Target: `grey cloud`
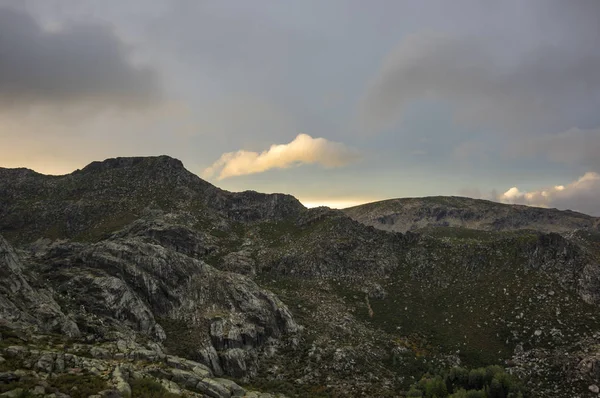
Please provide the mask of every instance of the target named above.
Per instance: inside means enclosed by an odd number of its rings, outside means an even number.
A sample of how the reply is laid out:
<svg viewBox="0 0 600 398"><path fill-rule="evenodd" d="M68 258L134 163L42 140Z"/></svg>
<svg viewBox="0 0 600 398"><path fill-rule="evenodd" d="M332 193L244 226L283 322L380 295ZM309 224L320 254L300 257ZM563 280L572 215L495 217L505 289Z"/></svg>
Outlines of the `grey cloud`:
<svg viewBox="0 0 600 398"><path fill-rule="evenodd" d="M516 155L525 156L542 156L552 161L567 164L576 164L585 166L594 170L600 170L600 128L592 129L585 129L573 128L561 133L542 136L520 144L512 149Z"/></svg>
<svg viewBox="0 0 600 398"><path fill-rule="evenodd" d="M432 34L418 34L406 39L388 55L379 71L371 81L361 105L361 117L366 127L376 131L391 127L401 119L408 103L421 99L446 101L452 106L459 121L471 125L493 126L516 131L528 130L535 131L546 128L563 130L584 122L599 123L597 110L600 106L600 52L582 48L542 44L527 51L516 51L509 56L492 50L492 45L479 38L454 37Z"/></svg>
<svg viewBox="0 0 600 398"><path fill-rule="evenodd" d="M109 27L100 25L70 25L51 32L42 29L32 16L21 10L1 6L0 11L0 102L4 107L37 104L78 104L90 102L96 105L136 106L152 103L161 97L161 88L157 73L151 69L133 66L130 61L131 49L118 38Z"/></svg>

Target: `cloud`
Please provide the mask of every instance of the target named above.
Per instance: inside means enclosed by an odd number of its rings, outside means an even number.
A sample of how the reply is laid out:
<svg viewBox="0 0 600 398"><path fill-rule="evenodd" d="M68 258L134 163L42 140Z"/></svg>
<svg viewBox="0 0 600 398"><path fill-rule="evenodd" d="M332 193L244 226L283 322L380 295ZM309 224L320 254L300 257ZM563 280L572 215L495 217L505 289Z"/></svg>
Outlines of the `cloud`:
<svg viewBox="0 0 600 398"><path fill-rule="evenodd" d="M590 129L585 129L573 128L558 134L547 135L516 144L513 149L513 154L524 156L532 156L541 155L549 160L559 163L563 163L569 165L577 164L596 170L600 170L600 128Z"/></svg>
<svg viewBox="0 0 600 398"><path fill-rule="evenodd" d="M0 105L4 107L28 107L32 105L76 105L87 104L118 107L145 105L157 100L162 92L157 74L153 69L134 66L130 61L132 49L123 43L109 27L101 25L70 25L50 31L42 29L35 19L24 11L0 6Z"/></svg>
<svg viewBox="0 0 600 398"><path fill-rule="evenodd" d="M220 158L203 172L203 178L209 178L218 173L217 179L221 180L229 177L260 173L273 169L283 169L302 164L317 164L327 167L338 167L346 165L358 159L358 153L341 143L329 141L323 138L313 138L306 134L299 134L294 140L287 144L273 145L267 150L260 153L243 150L223 154Z"/></svg>
<svg viewBox="0 0 600 398"><path fill-rule="evenodd" d="M372 131L388 129L401 120L409 104L418 100L444 101L450 104L458 121L471 126L499 127L516 131L533 130L547 128L562 130L579 125L584 121L599 122L597 112L600 105L600 52L577 47L578 41L584 42L582 38L576 37L567 45L549 45L543 42L525 50L509 49L509 53L482 38L423 33L405 38L384 60L379 70L371 80L360 105L361 121L366 128Z"/></svg>
<svg viewBox="0 0 600 398"><path fill-rule="evenodd" d="M543 189L526 192L520 190L516 187L512 187L502 194L496 195L495 199L500 202L516 204L522 204L543 207L553 207L561 209L569 209L600 216L600 201L597 200L600 196L600 174L595 172L588 172L572 183L565 185L559 185Z"/></svg>

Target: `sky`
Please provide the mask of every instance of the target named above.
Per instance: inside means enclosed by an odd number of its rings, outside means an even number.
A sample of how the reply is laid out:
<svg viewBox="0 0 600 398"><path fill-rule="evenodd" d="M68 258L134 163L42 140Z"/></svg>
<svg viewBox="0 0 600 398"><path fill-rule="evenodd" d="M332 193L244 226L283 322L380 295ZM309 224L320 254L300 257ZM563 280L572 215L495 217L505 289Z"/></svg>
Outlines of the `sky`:
<svg viewBox="0 0 600 398"><path fill-rule="evenodd" d="M208 1L198 0L0 0L0 167L25 167L47 174L67 174L95 160L121 156L145 156L165 154L182 160L187 169L225 190L291 193L308 206L344 207L387 198L441 195L460 195L499 201L575 210L600 216L600 0L454 0L373 0Z"/></svg>

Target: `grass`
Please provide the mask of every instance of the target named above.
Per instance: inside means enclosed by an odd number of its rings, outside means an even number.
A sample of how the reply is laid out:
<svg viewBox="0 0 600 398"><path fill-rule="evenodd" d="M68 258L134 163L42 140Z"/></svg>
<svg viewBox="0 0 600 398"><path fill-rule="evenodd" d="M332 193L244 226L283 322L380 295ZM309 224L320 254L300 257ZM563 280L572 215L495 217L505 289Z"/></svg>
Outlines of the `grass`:
<svg viewBox="0 0 600 398"><path fill-rule="evenodd" d="M7 392L18 389L22 390L15 398L32 398L39 397L39 395L35 395L30 391L35 385L30 383L14 382L9 384L0 385L0 393ZM7 389L5 391L3 387Z"/></svg>
<svg viewBox="0 0 600 398"><path fill-rule="evenodd" d="M20 334L15 331L14 330L4 326L0 326L0 337L1 335L0 344L0 348L6 348L12 345L23 345L27 343L27 339Z"/></svg>
<svg viewBox="0 0 600 398"><path fill-rule="evenodd" d="M131 380L129 384L130 384L132 392L132 398L173 398L180 397L180 395L168 392L163 386L163 385L158 382L148 378L139 379Z"/></svg>
<svg viewBox="0 0 600 398"><path fill-rule="evenodd" d="M61 392L69 395L73 398L86 398L99 392L106 389L107 385L105 381L99 377L91 374L85 375L86 374L80 375L64 374L52 379L48 379L49 385L53 388Z"/></svg>
<svg viewBox="0 0 600 398"><path fill-rule="evenodd" d="M486 231L473 229L462 227L452 227L437 226L433 227L427 227L419 230L418 232L437 238L448 238L459 241L465 242L469 240L473 240L483 242L488 242L514 239L526 241L534 241L537 237L537 233L534 231L525 230L513 231Z"/></svg>
<svg viewBox="0 0 600 398"><path fill-rule="evenodd" d="M103 220L98 224L82 233L73 236L72 240L83 242L97 242L108 237L113 233L123 228L137 219L139 218L135 213L121 212L110 216L109 218Z"/></svg>

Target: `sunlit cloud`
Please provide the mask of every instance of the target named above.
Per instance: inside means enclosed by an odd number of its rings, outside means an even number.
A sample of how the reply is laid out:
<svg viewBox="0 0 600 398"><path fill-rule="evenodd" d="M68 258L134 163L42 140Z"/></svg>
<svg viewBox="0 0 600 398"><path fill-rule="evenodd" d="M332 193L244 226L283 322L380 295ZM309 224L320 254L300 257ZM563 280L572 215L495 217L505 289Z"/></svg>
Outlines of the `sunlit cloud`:
<svg viewBox="0 0 600 398"><path fill-rule="evenodd" d="M576 180L566 185L559 185L532 191L522 191L516 187L512 187L505 192L496 196L496 200L506 203L531 205L541 207L555 207L561 209L568 209L575 210L595 215L600 215L600 203L598 199L600 196L600 174L593 172L588 172Z"/></svg>
<svg viewBox="0 0 600 398"><path fill-rule="evenodd" d="M260 153L244 150L233 152L225 153L215 162L202 173L203 178L210 178L216 175L218 180L236 176L260 173L273 169L283 169L304 164L317 164L329 168L344 166L360 158L357 152L341 143L329 141L323 138L313 138L306 134L299 134L294 140L287 144L272 145L269 149Z"/></svg>

